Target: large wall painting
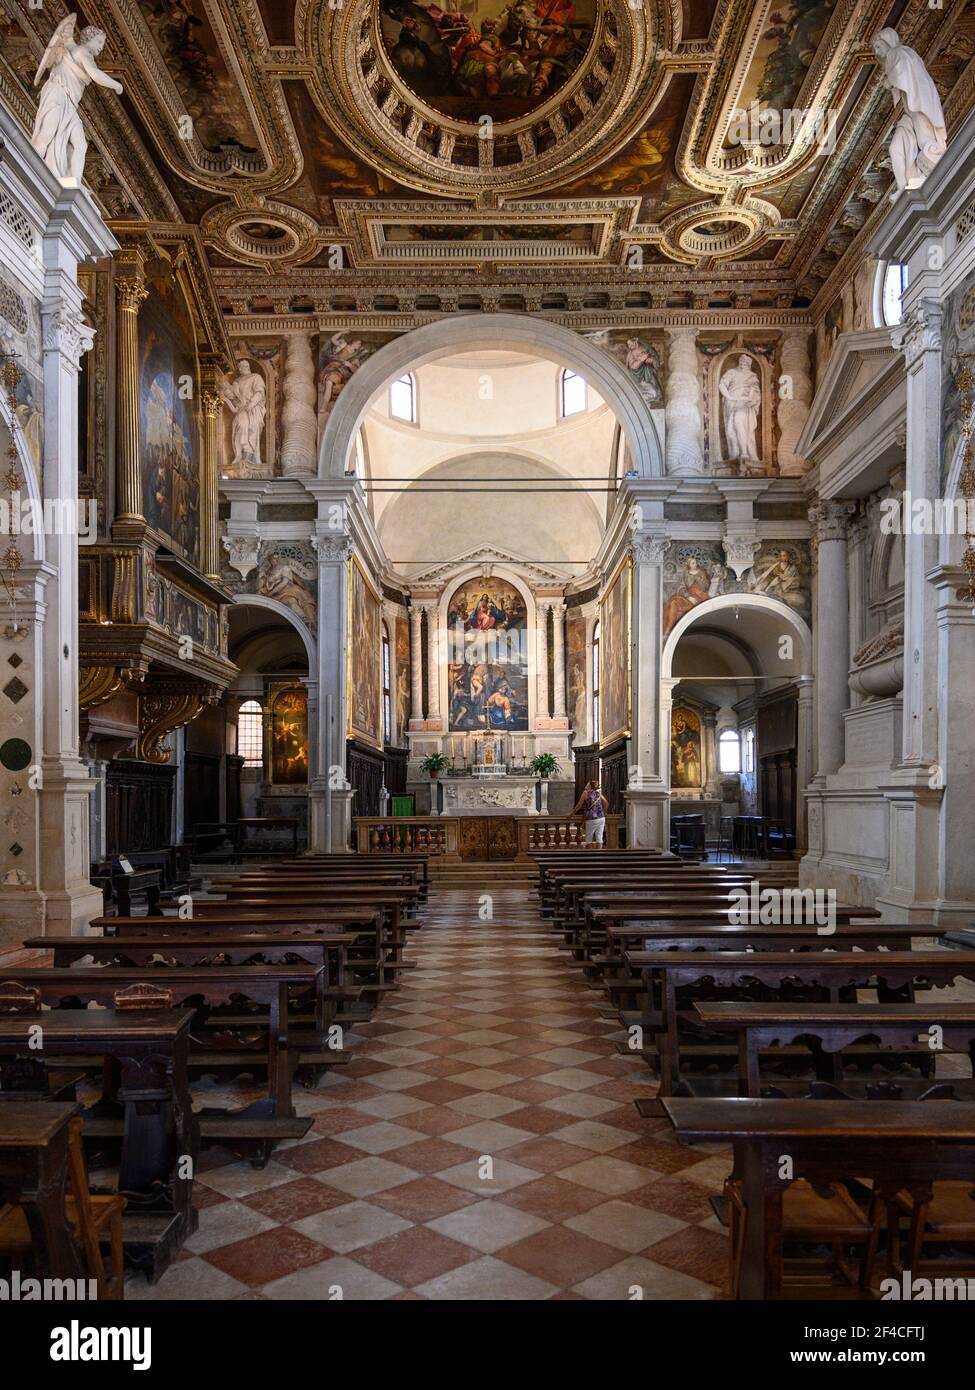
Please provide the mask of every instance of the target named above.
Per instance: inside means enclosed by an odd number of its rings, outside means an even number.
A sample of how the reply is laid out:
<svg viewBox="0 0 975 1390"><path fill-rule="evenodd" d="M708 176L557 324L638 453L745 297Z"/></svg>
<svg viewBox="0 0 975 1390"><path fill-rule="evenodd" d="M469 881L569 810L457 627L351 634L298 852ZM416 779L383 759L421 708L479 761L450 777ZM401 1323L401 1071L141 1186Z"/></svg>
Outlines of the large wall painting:
<svg viewBox="0 0 975 1390"><path fill-rule="evenodd" d="M617 568L600 600L599 648L600 652L600 745L604 746L630 734L630 641L632 568L630 557L626 556Z"/></svg>
<svg viewBox="0 0 975 1390"><path fill-rule="evenodd" d="M307 783L308 777L308 693L300 687L283 691L275 698L272 708L271 729L272 781L276 784L294 785Z"/></svg>
<svg viewBox="0 0 975 1390"><path fill-rule="evenodd" d="M527 606L522 595L513 584L494 578L482 577L464 582L451 596L447 610L447 641L449 730L454 731L477 730L527 731L529 727Z"/></svg>
<svg viewBox="0 0 975 1390"><path fill-rule="evenodd" d="M411 687L411 653L409 620L403 616L397 616L395 626L395 692L396 734L404 743L410 715Z"/></svg>
<svg viewBox="0 0 975 1390"><path fill-rule="evenodd" d="M349 560L347 667L347 731L349 736L381 749L383 741L381 672L382 650L382 598L355 556Z"/></svg>
<svg viewBox="0 0 975 1390"><path fill-rule="evenodd" d="M586 620L577 609L570 609L566 616L565 628L566 634L566 653L568 712L572 727L576 733L576 744L582 744L587 729Z"/></svg>
<svg viewBox="0 0 975 1390"><path fill-rule="evenodd" d="M536 109L560 89L577 68L591 45L595 15L595 0L479 0L476 20L464 11L449 12L403 0L380 0L380 26L383 43L392 65L409 88L439 112L458 120L476 123L486 114L498 122L517 119Z"/></svg>
<svg viewBox="0 0 975 1390"><path fill-rule="evenodd" d="M673 709L671 719L671 787L676 788L700 788L703 782L702 767L701 727L699 715L688 707L678 706Z"/></svg>
<svg viewBox="0 0 975 1390"><path fill-rule="evenodd" d="M146 278L149 295L138 316L140 425L142 453L143 512L149 525L187 559L198 563L200 502L200 445L195 406L199 377L192 320L180 286L163 262Z"/></svg>
<svg viewBox="0 0 975 1390"><path fill-rule="evenodd" d="M811 559L808 541L763 541L751 566L739 580L727 565L721 545L711 543L689 543L676 545L664 565L663 625L665 637L686 614L708 599L725 594L761 594L777 599L802 616L807 623L811 621Z"/></svg>

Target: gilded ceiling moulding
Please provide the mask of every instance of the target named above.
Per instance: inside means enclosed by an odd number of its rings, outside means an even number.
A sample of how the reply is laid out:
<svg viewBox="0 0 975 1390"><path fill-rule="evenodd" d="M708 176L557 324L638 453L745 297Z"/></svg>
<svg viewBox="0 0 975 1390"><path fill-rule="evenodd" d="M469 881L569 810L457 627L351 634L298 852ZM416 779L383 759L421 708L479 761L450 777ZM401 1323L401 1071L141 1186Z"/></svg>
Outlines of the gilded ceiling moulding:
<svg viewBox="0 0 975 1390"><path fill-rule="evenodd" d="M309 65L306 81L322 116L358 156L400 184L451 197L476 197L481 206L491 206L501 194L552 187L584 174L618 150L643 125L666 88L671 73L657 58L679 41L679 13L664 0L633 6L623 0L579 0L571 50L555 63L520 72L504 62L488 73L477 55L453 42L448 27L419 34L382 14L376 0L350 0L338 7L327 0L300 0L295 13L296 40ZM479 25L504 23L502 0L489 0L479 14ZM480 35L492 45L490 28Z"/></svg>

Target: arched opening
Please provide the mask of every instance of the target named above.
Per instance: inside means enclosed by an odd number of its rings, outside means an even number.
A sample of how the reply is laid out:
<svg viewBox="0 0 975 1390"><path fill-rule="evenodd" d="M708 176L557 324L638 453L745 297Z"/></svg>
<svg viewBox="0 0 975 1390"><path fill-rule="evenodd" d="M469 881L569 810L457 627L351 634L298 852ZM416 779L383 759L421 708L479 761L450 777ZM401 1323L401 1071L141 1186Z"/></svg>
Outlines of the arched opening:
<svg viewBox="0 0 975 1390"><path fill-rule="evenodd" d="M225 771L225 821L241 818L255 823L248 831L248 842L257 848L263 845L279 849L291 832L287 824L274 831L260 821L297 819L299 845L307 843L308 806L307 801L311 756L309 733L309 677L315 644L300 618L273 600L241 595L229 611L228 654L240 671L224 700L227 727ZM186 812L188 826L196 813L188 791Z"/></svg>
<svg viewBox="0 0 975 1390"><path fill-rule="evenodd" d="M811 631L801 615L782 602L762 595L728 594L701 603L675 623L663 650L662 674L671 699L661 732L668 745L662 752L662 766L669 770L672 828L701 824L706 845L730 841L734 853L759 856L792 855L805 844L802 792L809 778L809 723L811 711Z"/></svg>

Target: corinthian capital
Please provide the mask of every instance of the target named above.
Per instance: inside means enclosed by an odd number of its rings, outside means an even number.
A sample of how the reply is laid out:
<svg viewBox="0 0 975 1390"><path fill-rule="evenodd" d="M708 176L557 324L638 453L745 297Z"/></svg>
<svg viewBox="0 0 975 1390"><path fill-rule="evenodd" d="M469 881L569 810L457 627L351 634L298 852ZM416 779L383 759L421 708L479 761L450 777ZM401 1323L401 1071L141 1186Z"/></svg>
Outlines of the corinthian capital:
<svg viewBox="0 0 975 1390"><path fill-rule="evenodd" d="M142 303L148 298L148 292L141 280L134 278L120 278L115 281L119 308L124 311L138 313Z"/></svg>
<svg viewBox="0 0 975 1390"><path fill-rule="evenodd" d="M91 349L94 339L94 330L85 323L80 313L65 307L60 307L45 315L43 327L43 349L59 351L77 369L82 355Z"/></svg>
<svg viewBox="0 0 975 1390"><path fill-rule="evenodd" d="M632 547L634 560L638 563L645 564L662 565L672 543L669 537L661 534L647 533L639 533L634 536Z"/></svg>
<svg viewBox="0 0 975 1390"><path fill-rule="evenodd" d="M921 299L905 317L903 323L894 330L893 341L896 348L904 353L908 369L925 352L940 351L942 344L942 310L938 301L931 299Z"/></svg>
<svg viewBox="0 0 975 1390"><path fill-rule="evenodd" d="M810 507L808 513L812 531L812 541L817 545L822 542L848 539L851 518L856 510L856 504L851 502L823 500L816 503Z"/></svg>
<svg viewBox="0 0 975 1390"><path fill-rule="evenodd" d="M351 538L346 533L338 533L334 535L321 534L311 537L311 545L316 550L320 562L345 562L352 554Z"/></svg>

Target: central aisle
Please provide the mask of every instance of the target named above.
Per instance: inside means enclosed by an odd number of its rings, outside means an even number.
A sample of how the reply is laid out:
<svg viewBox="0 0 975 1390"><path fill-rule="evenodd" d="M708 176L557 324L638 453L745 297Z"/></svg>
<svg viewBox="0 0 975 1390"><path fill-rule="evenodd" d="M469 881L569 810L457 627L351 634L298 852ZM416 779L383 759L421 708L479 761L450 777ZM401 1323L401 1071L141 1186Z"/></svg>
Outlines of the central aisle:
<svg viewBox="0 0 975 1390"><path fill-rule="evenodd" d="M201 1222L183 1257L152 1292L165 1297L327 1298L337 1285L345 1298L544 1299L556 1296L625 1300L637 1286L645 1299L716 1298L727 1269L727 1242L707 1203L727 1174L728 1160L678 1147L664 1121L641 1121L631 1101L647 1092L644 1064L615 1053L621 1030L598 1012L602 999L558 950L527 888L501 888L493 893L493 921L477 918L485 886L432 889L422 929L412 934L408 957L417 963L369 1024L348 1040L354 1060L316 1091L295 1092L299 1112L317 1116L306 1140L276 1153L264 1171L237 1162L200 1167Z"/></svg>

